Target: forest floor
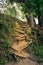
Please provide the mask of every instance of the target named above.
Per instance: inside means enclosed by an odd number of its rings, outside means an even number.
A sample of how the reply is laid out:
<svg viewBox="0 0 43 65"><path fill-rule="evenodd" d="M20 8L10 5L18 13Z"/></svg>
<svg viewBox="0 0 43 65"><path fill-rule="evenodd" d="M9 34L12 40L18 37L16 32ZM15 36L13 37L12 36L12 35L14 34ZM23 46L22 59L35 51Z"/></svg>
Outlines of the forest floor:
<svg viewBox="0 0 43 65"><path fill-rule="evenodd" d="M11 61L4 65L43 65L43 63L38 64L37 62L32 60L28 58L24 59L23 59L18 62Z"/></svg>

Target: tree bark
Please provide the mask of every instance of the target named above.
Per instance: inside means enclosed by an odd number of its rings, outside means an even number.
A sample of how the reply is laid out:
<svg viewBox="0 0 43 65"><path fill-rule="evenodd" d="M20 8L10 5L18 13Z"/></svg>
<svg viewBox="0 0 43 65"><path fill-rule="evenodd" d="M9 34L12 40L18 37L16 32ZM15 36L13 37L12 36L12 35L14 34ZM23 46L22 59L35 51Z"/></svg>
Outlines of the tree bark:
<svg viewBox="0 0 43 65"><path fill-rule="evenodd" d="M32 12L30 12L29 15L29 22L31 27L33 28L34 26L34 21Z"/></svg>
<svg viewBox="0 0 43 65"><path fill-rule="evenodd" d="M28 23L30 26L31 27L33 28L35 24L32 12L31 12L27 15L26 16Z"/></svg>

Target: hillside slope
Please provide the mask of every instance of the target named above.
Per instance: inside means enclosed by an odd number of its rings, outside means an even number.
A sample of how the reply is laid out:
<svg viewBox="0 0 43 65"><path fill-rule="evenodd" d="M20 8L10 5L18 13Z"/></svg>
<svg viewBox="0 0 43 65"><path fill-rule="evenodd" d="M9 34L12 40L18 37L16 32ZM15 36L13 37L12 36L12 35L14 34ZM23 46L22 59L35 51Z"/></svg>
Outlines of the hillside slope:
<svg viewBox="0 0 43 65"><path fill-rule="evenodd" d="M34 27L34 29L31 29L29 25L27 22L24 22L15 18L7 15L0 14L0 61L1 61L0 64L1 64L2 61L1 60L3 59L3 60L5 59L5 60L9 60L9 61L12 60L12 56L11 55L14 54L13 58L16 58L16 61L17 59L19 60L18 57L20 57L20 60L22 60L18 63L18 65L21 64L21 62L22 62L22 65L23 63L26 65L27 65L28 62L28 65L34 64L33 65L38 65L36 61L36 56L35 59L33 59L35 57L30 55L34 55L33 53L35 53L35 56L37 55L39 57L40 56L40 57L43 57L43 51L42 50L43 50L43 46L42 46L42 43L43 41L42 40L43 38L42 37L43 37L42 31L40 30L40 28L37 27L36 28ZM28 57L31 58L32 60L31 60L26 57ZM10 62L10 64L8 63L8 65L13 64ZM13 63L14 65L17 65L17 64L15 64L14 62ZM40 49L40 52L39 52L39 49ZM38 61L41 61L38 59ZM35 60L35 63L33 62ZM17 56L17 58L15 56ZM23 58L25 58L24 60ZM30 63L28 61L30 61ZM37 28L39 28L37 29ZM37 33L39 33L37 34ZM40 36L42 36L40 37ZM35 44L33 45L33 44ZM32 48L32 47L34 47ZM31 50L31 49L33 49ZM21 58L22 57L22 59ZM40 34L40 35L39 34ZM42 34L42 35L41 35ZM40 39L41 38L41 39ZM40 41L41 40L41 41ZM41 44L40 43L41 43ZM42 48L41 47L42 47ZM43 58L42 58L43 59ZM22 61L23 60L23 61Z"/></svg>

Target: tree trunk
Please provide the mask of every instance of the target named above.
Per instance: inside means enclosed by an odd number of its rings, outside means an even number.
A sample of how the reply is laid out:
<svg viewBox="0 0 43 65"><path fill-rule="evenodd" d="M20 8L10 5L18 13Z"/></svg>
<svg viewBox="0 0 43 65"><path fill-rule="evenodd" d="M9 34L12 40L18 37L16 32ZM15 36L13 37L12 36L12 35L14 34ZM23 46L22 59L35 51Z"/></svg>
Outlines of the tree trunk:
<svg viewBox="0 0 43 65"><path fill-rule="evenodd" d="M41 28L42 26L42 16L39 15L38 18L38 23Z"/></svg>
<svg viewBox="0 0 43 65"><path fill-rule="evenodd" d="M33 28L35 23L34 21L32 12L31 12L27 15L26 16L28 23L30 26L31 27Z"/></svg>
<svg viewBox="0 0 43 65"><path fill-rule="evenodd" d="M29 15L29 22L31 27L33 28L34 26L34 21L32 12L30 12Z"/></svg>
<svg viewBox="0 0 43 65"><path fill-rule="evenodd" d="M42 17L42 28L43 26L43 15Z"/></svg>

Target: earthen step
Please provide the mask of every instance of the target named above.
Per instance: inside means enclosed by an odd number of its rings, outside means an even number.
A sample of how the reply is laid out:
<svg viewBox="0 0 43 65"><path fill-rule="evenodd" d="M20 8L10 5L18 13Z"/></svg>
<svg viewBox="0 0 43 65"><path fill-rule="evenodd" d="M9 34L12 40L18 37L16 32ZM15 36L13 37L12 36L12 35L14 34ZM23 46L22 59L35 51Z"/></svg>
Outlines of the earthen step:
<svg viewBox="0 0 43 65"><path fill-rule="evenodd" d="M22 26L22 28L26 28L26 26Z"/></svg>
<svg viewBox="0 0 43 65"><path fill-rule="evenodd" d="M20 27L24 30L28 29L26 28L28 27L22 27L24 26Z"/></svg>
<svg viewBox="0 0 43 65"><path fill-rule="evenodd" d="M28 28L24 28L20 27L22 28L15 28L20 30L23 31L27 29Z"/></svg>
<svg viewBox="0 0 43 65"><path fill-rule="evenodd" d="M16 37L16 40L25 40L25 37Z"/></svg>
<svg viewBox="0 0 43 65"><path fill-rule="evenodd" d="M32 38L30 36L26 36L26 41L31 41Z"/></svg>
<svg viewBox="0 0 43 65"><path fill-rule="evenodd" d="M25 40L25 39L27 35L28 34L17 34L16 38L15 36L14 39L16 41L21 41Z"/></svg>
<svg viewBox="0 0 43 65"><path fill-rule="evenodd" d="M21 28L16 28L16 29L24 31L23 30L23 28L19 27Z"/></svg>
<svg viewBox="0 0 43 65"><path fill-rule="evenodd" d="M24 36L23 38L16 38L13 40L17 42L25 40Z"/></svg>
<svg viewBox="0 0 43 65"><path fill-rule="evenodd" d="M21 57L26 58L30 57L30 54L28 53L24 50L23 50L20 52L17 51L11 48L9 49L10 51L9 52L14 54L14 56L15 58L15 55Z"/></svg>
<svg viewBox="0 0 43 65"><path fill-rule="evenodd" d="M28 35L26 34L17 34L16 38L17 37L21 37L19 38L25 37Z"/></svg>
<svg viewBox="0 0 43 65"><path fill-rule="evenodd" d="M31 39L27 41L26 42L30 45L32 43L32 39Z"/></svg>
<svg viewBox="0 0 43 65"><path fill-rule="evenodd" d="M24 31L17 29L16 30L17 32L23 34L24 34Z"/></svg>
<svg viewBox="0 0 43 65"><path fill-rule="evenodd" d="M28 47L31 42L27 43L24 39L24 41L20 41L19 44L18 44L14 42L11 47L12 48L17 51L20 52L24 49Z"/></svg>
<svg viewBox="0 0 43 65"><path fill-rule="evenodd" d="M23 23L21 23L21 26L27 26L27 24Z"/></svg>
<svg viewBox="0 0 43 65"><path fill-rule="evenodd" d="M30 57L30 54L23 50L24 51L18 52L14 51L16 52L14 54L20 57L26 58Z"/></svg>
<svg viewBox="0 0 43 65"><path fill-rule="evenodd" d="M22 41L23 39L24 41L27 35L26 34L22 35L24 34L20 34L17 36L16 37L17 40L21 40Z"/></svg>

